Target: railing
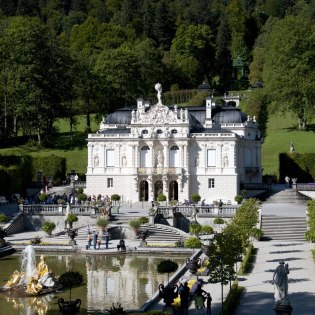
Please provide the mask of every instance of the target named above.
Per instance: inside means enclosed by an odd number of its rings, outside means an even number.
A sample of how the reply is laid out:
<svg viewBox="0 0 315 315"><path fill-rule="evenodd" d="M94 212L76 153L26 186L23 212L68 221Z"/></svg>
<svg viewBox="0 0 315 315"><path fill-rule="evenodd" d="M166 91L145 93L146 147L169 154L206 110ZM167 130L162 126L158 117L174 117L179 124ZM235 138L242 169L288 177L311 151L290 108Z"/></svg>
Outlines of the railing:
<svg viewBox="0 0 315 315"><path fill-rule="evenodd" d="M43 213L50 214L54 214L66 212L66 205L62 205L50 204L49 205L45 204L33 204L29 205L21 205L20 207L24 214L39 214Z"/></svg>
<svg viewBox="0 0 315 315"><path fill-rule="evenodd" d="M297 183L296 186L296 190L301 191L315 191L315 183Z"/></svg>
<svg viewBox="0 0 315 315"><path fill-rule="evenodd" d="M74 187L77 188L81 188L79 187L86 188L86 181L80 181L76 180L78 181L74 181Z"/></svg>
<svg viewBox="0 0 315 315"><path fill-rule="evenodd" d="M225 217L233 217L236 213L236 211L239 206L240 205L224 205L220 208L216 206L212 205L210 206L179 206L173 207L159 206L157 210L157 214L164 215L162 216L170 217L174 215L175 213L179 213L185 216L191 216L193 213L195 207L197 211L197 216L202 217L218 217L216 216Z"/></svg>
<svg viewBox="0 0 315 315"><path fill-rule="evenodd" d="M171 174L175 175L175 174L179 175L182 174L182 168L178 167L140 167L137 169L137 173L140 175L144 175L149 174L149 175L154 174L152 175L165 174Z"/></svg>
<svg viewBox="0 0 315 315"><path fill-rule="evenodd" d="M20 205L20 211L26 214L54 214L65 215L69 213L73 213L79 215L95 215L97 212L97 207L90 205L59 205L53 204L55 205L39 204L33 204L31 205Z"/></svg>
<svg viewBox="0 0 315 315"><path fill-rule="evenodd" d="M246 183L242 184L242 186L244 189L253 190L270 190L268 191L272 190L272 184L266 183Z"/></svg>

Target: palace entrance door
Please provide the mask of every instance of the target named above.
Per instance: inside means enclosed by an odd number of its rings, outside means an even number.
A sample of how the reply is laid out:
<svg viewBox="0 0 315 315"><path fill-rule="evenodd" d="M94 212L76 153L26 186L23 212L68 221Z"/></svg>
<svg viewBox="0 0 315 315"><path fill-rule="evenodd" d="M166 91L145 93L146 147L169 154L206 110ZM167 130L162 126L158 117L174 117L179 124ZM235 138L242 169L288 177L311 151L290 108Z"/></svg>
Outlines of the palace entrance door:
<svg viewBox="0 0 315 315"><path fill-rule="evenodd" d="M145 180L144 180L140 182L139 199L139 201L148 201L149 198L148 189L149 191L148 186L148 182Z"/></svg>
<svg viewBox="0 0 315 315"><path fill-rule="evenodd" d="M157 200L157 197L161 194L163 194L163 182L161 180L157 180L156 182L155 180L154 187L154 199Z"/></svg>
<svg viewBox="0 0 315 315"><path fill-rule="evenodd" d="M169 201L176 200L178 201L178 185L177 181L173 180L171 182L170 180L169 187Z"/></svg>

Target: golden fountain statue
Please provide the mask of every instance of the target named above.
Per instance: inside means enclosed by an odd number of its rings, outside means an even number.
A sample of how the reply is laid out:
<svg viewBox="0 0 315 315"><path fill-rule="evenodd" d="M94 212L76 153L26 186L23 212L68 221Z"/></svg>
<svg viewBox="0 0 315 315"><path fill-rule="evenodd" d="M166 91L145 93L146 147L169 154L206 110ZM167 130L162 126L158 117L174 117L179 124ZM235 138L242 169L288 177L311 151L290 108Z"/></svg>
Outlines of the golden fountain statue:
<svg viewBox="0 0 315 315"><path fill-rule="evenodd" d="M47 265L45 256L43 255L40 256L40 260L37 266L35 266L35 253L33 247L27 247L24 251L28 254L23 253L21 254L25 256L22 260L22 271L20 272L16 270L14 272L10 278L4 286L0 288L0 292L5 293L9 293L10 295L25 296L35 296L49 293L53 292L60 287L56 282L56 280L52 272Z"/></svg>

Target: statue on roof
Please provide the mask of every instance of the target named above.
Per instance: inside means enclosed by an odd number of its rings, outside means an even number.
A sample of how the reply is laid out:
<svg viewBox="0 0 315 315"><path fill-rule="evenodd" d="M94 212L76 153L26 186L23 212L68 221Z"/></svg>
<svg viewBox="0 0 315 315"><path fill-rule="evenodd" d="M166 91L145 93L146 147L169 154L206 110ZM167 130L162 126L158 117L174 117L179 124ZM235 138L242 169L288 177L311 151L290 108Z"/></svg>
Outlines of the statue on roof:
<svg viewBox="0 0 315 315"><path fill-rule="evenodd" d="M159 83L158 82L155 86L156 91L158 92L157 95L158 100L158 104L161 104L162 106L162 85Z"/></svg>

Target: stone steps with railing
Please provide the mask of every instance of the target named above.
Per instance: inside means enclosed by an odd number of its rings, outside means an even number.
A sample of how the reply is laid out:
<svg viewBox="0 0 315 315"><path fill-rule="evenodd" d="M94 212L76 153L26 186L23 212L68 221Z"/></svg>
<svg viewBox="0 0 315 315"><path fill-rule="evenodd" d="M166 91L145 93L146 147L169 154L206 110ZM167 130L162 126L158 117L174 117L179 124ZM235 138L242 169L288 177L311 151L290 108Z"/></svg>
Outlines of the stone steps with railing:
<svg viewBox="0 0 315 315"><path fill-rule="evenodd" d="M285 217L270 215L262 215L262 222L261 227L264 233L263 239L268 240L280 240L301 241L305 241L304 235L307 229L306 224L306 217Z"/></svg>

